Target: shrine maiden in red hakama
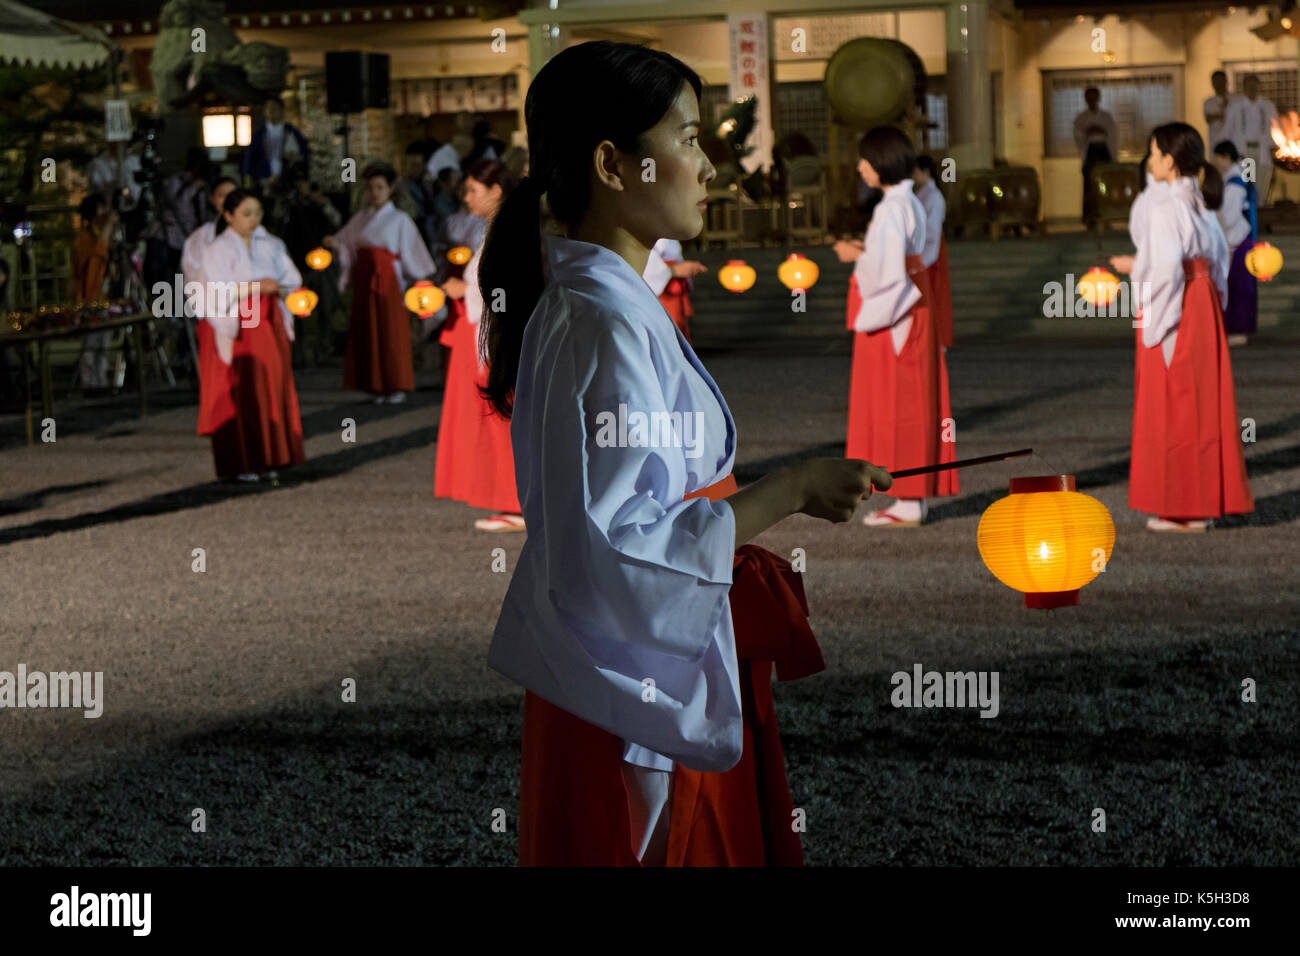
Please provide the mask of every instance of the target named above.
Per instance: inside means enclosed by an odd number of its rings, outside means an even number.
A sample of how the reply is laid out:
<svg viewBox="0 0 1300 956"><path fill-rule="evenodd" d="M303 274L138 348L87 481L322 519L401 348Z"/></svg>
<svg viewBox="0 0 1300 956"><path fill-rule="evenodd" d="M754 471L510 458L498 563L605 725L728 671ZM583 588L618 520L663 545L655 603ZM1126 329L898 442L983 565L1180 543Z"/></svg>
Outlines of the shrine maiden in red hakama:
<svg viewBox="0 0 1300 956"><path fill-rule="evenodd" d="M940 346L946 348L953 344L953 319L947 246L943 231L946 212L946 204L943 194L933 179L928 179L915 193L924 208L926 224L926 239L922 257L929 283L929 301Z"/></svg>
<svg viewBox="0 0 1300 956"><path fill-rule="evenodd" d="M345 362L344 387L391 398L415 388L409 312L403 302L404 290L413 282L434 272L434 264L413 220L389 200L378 209L370 207L357 212L334 238L340 261L340 292L350 285L354 288Z"/></svg>
<svg viewBox="0 0 1300 956"><path fill-rule="evenodd" d="M203 250L215 240L215 223L205 223L188 236L182 249L182 268L187 308L193 306L192 314L197 318L195 333L198 349L200 402L197 429L197 435L212 435L222 424L234 418L233 382L230 365L233 357L234 339L222 335L219 342L213 324L204 319L207 295L207 288L201 266ZM190 292L196 290L198 294L191 297Z"/></svg>
<svg viewBox="0 0 1300 956"><path fill-rule="evenodd" d="M478 285L478 269L483 247L479 246L464 269L465 295L460 299L448 297L448 315L439 340L451 348L446 376L435 467L435 495L465 502L472 507L488 509L504 515L518 515L520 510L509 421L496 413L477 391L487 380L486 359L478 347L478 336L485 303Z"/></svg>
<svg viewBox="0 0 1300 956"><path fill-rule="evenodd" d="M1218 246L1224 240L1212 230L1194 177L1180 176L1146 203L1133 237L1138 250L1131 279L1149 290L1142 298L1142 317L1138 334L1129 503L1132 508L1151 513L1168 522L1201 522L1229 513L1253 511L1241 444L1232 373L1221 310L1221 286L1226 283L1226 251Z"/></svg>
<svg viewBox="0 0 1300 956"><path fill-rule="evenodd" d="M684 260L680 241L660 238L651 249L643 276L687 341L691 341L689 319L693 314L690 296L692 279L673 276L672 266Z"/></svg>
<svg viewBox="0 0 1300 956"><path fill-rule="evenodd" d="M200 251L198 263L204 281L209 284L231 283L229 295L212 295L207 305L221 304L204 310L204 324L209 325L213 346L206 350L200 375L207 374L212 385L202 396L200 428L211 432L218 476L251 477L305 461L299 406L293 378L290 344L294 336L294 320L282 299L302 282L283 242L258 225L246 243L233 227L228 226ZM233 283L248 283L271 278L279 287L279 293L238 296ZM216 362L225 365L231 388L226 392Z"/></svg>
<svg viewBox="0 0 1300 956"><path fill-rule="evenodd" d="M943 441L945 425L951 418L947 370L929 305L929 285L922 259L926 236L925 212L912 190L911 178L885 188L885 195L875 208L850 284L846 326L855 332L845 457L864 459L891 470L955 461L955 440ZM959 486L956 470L897 479L888 493L898 499L923 499L930 496L957 494Z"/></svg>
<svg viewBox="0 0 1300 956"><path fill-rule="evenodd" d="M520 497L529 532L507 593L489 652L489 666L526 687L520 796L520 864L638 866L642 859L674 865L801 865L770 686L773 661L781 679L805 676L824 666L807 620L801 577L776 555L751 545L735 549L735 516L724 496L734 491L735 426L722 394L640 275L616 253L598 244L545 236L547 285L524 331L512 421ZM659 422L637 435L637 414Z"/></svg>

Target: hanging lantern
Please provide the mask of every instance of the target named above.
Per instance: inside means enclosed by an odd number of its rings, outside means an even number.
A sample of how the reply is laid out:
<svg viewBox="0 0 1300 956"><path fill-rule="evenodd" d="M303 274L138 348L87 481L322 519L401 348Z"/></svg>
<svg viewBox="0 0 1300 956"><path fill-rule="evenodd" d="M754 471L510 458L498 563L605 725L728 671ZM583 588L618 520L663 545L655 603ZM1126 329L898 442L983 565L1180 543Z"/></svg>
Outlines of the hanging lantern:
<svg viewBox="0 0 1300 956"><path fill-rule="evenodd" d="M332 261L332 255L327 248L319 247L309 252L306 257L306 261L309 267L316 271L320 271L328 268Z"/></svg>
<svg viewBox="0 0 1300 956"><path fill-rule="evenodd" d="M780 280L788 289L798 292L805 291L810 288L817 282L819 275L819 268L811 259L799 254L792 254L778 267L778 276Z"/></svg>
<svg viewBox="0 0 1300 956"><path fill-rule="evenodd" d="M404 303L408 309L422 318L429 318L441 309L445 301L445 295L441 289L433 283L428 281L422 281L414 283L404 296Z"/></svg>
<svg viewBox="0 0 1300 956"><path fill-rule="evenodd" d="M756 278L756 271L742 260L730 260L718 273L721 284L731 292L745 292L753 286Z"/></svg>
<svg viewBox="0 0 1300 956"><path fill-rule="evenodd" d="M1102 267L1093 267L1079 281L1076 288L1077 293L1094 306L1103 307L1107 306L1118 295L1119 283L1117 277Z"/></svg>
<svg viewBox="0 0 1300 956"><path fill-rule="evenodd" d="M1266 242L1256 242L1245 257L1245 263L1248 270L1254 277L1261 281L1270 281L1281 269L1283 262L1282 254L1275 246Z"/></svg>
<svg viewBox="0 0 1300 956"><path fill-rule="evenodd" d="M318 303L318 295L313 291L304 287L300 287L289 294L285 299L285 303L291 313L300 318L308 316Z"/></svg>
<svg viewBox="0 0 1300 956"><path fill-rule="evenodd" d="M462 266L468 263L474 254L468 246L458 246L450 249L447 253L447 259L454 265Z"/></svg>
<svg viewBox="0 0 1300 956"><path fill-rule="evenodd" d="M1010 480L1010 495L995 502L984 513L977 529L977 544L982 560L997 579L1009 587L1025 594L1026 608L1053 608L1078 605L1080 589L1106 568L1113 549L1116 529L1106 507L1094 498L1075 491L1075 476L1042 476Z"/></svg>

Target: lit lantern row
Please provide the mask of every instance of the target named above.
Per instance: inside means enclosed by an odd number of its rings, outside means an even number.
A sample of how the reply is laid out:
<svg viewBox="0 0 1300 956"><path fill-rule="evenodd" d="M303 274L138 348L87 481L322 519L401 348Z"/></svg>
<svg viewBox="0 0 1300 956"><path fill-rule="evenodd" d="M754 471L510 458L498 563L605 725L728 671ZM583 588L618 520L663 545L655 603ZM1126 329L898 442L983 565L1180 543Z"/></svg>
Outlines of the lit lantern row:
<svg viewBox="0 0 1300 956"><path fill-rule="evenodd" d="M1105 307L1118 295L1119 283L1117 277L1104 268L1094 266L1078 281L1076 292L1093 306ZM1282 254L1275 246L1266 242L1256 242L1246 255L1245 264L1250 274L1260 281L1269 281L1279 273L1283 264Z"/></svg>
<svg viewBox="0 0 1300 956"><path fill-rule="evenodd" d="M805 291L810 288L817 282L819 275L819 268L812 260L799 254L791 254L778 268L778 277L785 286L793 291ZM718 273L719 281L728 291L742 293L749 290L756 280L756 271L742 260L730 260Z"/></svg>

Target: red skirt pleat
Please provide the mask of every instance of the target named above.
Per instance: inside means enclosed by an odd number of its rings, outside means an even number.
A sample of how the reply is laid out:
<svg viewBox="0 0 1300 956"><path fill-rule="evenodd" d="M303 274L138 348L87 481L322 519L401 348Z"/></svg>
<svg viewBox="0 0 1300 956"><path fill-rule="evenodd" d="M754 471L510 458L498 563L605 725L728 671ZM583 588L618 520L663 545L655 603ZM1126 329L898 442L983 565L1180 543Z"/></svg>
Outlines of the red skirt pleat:
<svg viewBox="0 0 1300 956"><path fill-rule="evenodd" d="M900 354L895 355L890 330L855 333L845 457L863 459L891 471L955 461L955 441L943 441L944 422L952 418L946 366L929 309L920 302L913 308L911 330ZM957 494L960 489L956 469L942 472L897 479L887 494L897 498L919 498ZM855 280L851 278L848 308L850 329L860 301Z"/></svg>
<svg viewBox="0 0 1300 956"><path fill-rule="evenodd" d="M361 247L353 270L353 295L345 363L344 388L383 395L415 389L409 315L393 266L396 256L385 248Z"/></svg>
<svg viewBox="0 0 1300 956"><path fill-rule="evenodd" d="M794 679L824 670L824 662L809 625L801 577L786 561L755 545L746 545L736 551L730 595L740 674L744 744L740 762L725 773L704 773L675 765L669 809L667 866L800 866L803 862L801 841L793 826L793 810L771 688L773 662L780 680ZM528 691L525 702L521 775L519 863L538 866L640 866L631 841L627 791L621 771L623 744L619 737L587 723ZM711 498L734 489L734 480L728 489L705 489Z"/></svg>
<svg viewBox="0 0 1300 956"><path fill-rule="evenodd" d="M278 306L278 295L260 296L256 325L241 328L235 341L230 369L235 416L211 432L217 473L221 477L229 477L242 473L259 473L305 461L300 410L293 379L291 347Z"/></svg>
<svg viewBox="0 0 1300 956"><path fill-rule="evenodd" d="M677 278L672 278L668 283L664 291L658 297L675 324L689 343L691 339L688 320L694 313L684 280Z"/></svg>
<svg viewBox="0 0 1300 956"><path fill-rule="evenodd" d="M1203 269L1187 281L1175 348L1170 365L1165 367L1162 345L1146 349L1138 329L1129 502L1131 508L1165 518L1189 520L1210 519L1226 514L1254 511L1244 460L1230 358L1217 291L1210 276Z"/></svg>
<svg viewBox="0 0 1300 956"><path fill-rule="evenodd" d="M487 369L479 367L477 359L477 327L468 321L463 300L451 299L449 305L448 328L445 341L451 346L438 435L435 469L435 496L466 502L472 507L517 514L521 511L517 493L509 421L497 414L478 392L478 386L486 385Z"/></svg>
<svg viewBox="0 0 1300 956"><path fill-rule="evenodd" d="M938 259L926 270L930 282L931 296L931 306L934 312L936 332L941 347L951 347L954 341L952 304L951 299L949 266L946 239L941 237Z"/></svg>
<svg viewBox="0 0 1300 956"><path fill-rule="evenodd" d="M199 355L199 379L200 397L197 435L211 434L235 417L235 408L231 367L221 359L212 325L208 321L198 320L195 330Z"/></svg>

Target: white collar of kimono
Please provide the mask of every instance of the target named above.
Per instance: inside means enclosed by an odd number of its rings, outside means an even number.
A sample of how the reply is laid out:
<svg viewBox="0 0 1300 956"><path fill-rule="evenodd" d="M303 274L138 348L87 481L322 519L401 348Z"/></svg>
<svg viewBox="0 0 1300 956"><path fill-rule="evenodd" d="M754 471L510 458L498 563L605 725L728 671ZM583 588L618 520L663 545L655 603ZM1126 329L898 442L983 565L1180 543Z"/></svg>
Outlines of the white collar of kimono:
<svg viewBox="0 0 1300 956"><path fill-rule="evenodd" d="M273 238L263 225L259 224L250 236L250 242L254 240L264 240ZM221 238L228 235L233 237L237 241L242 242L243 240L235 230L227 224L221 235L216 238ZM215 221L213 227L215 231Z"/></svg>
<svg viewBox="0 0 1300 956"><path fill-rule="evenodd" d="M625 284L639 291L643 289L649 294L649 288L639 274L620 256L605 246L558 236L545 236L544 243L547 255L549 276L553 279L570 279L588 274L592 265L609 270Z"/></svg>
<svg viewBox="0 0 1300 956"><path fill-rule="evenodd" d="M1234 163L1223 177L1225 182L1228 180L1235 178L1244 178L1240 164Z"/></svg>
<svg viewBox="0 0 1300 956"><path fill-rule="evenodd" d="M1171 194L1176 197L1184 199L1193 205L1198 213L1204 211L1204 204L1195 179L1187 176L1180 176L1172 183L1168 184Z"/></svg>
<svg viewBox="0 0 1300 956"><path fill-rule="evenodd" d="M888 200L892 197L896 199L901 199L913 194L914 186L914 181L910 177L899 181L899 182L893 186L885 190L884 200Z"/></svg>
<svg viewBox="0 0 1300 956"><path fill-rule="evenodd" d="M391 198L385 202L384 205L376 209L372 206L368 206L368 209L376 215L383 213L393 207L393 203Z"/></svg>

